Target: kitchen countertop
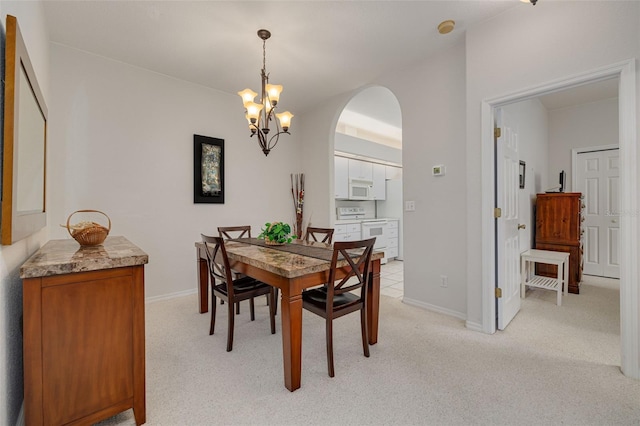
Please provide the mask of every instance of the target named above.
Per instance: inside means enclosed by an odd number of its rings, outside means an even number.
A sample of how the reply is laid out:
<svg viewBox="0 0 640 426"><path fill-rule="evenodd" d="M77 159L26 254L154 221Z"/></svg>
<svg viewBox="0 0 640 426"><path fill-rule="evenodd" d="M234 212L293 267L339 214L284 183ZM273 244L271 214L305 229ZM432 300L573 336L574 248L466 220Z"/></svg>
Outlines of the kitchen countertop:
<svg viewBox="0 0 640 426"><path fill-rule="evenodd" d="M334 225L349 224L366 222L375 221L380 221L385 220L389 221L394 220L401 220L398 218L392 218L387 217L383 218L368 218L352 219L336 220Z"/></svg>

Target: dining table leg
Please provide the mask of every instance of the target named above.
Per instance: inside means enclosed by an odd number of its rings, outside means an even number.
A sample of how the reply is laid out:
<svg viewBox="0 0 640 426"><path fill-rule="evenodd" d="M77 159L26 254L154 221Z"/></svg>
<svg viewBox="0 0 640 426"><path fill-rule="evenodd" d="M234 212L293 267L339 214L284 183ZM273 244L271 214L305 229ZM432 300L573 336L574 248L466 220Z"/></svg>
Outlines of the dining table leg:
<svg viewBox="0 0 640 426"><path fill-rule="evenodd" d="M281 311L283 354L285 387L292 392L301 387L301 383L302 323L302 316L303 304L301 294L290 295L287 289L281 289Z"/></svg>
<svg viewBox="0 0 640 426"><path fill-rule="evenodd" d="M367 289L367 316L368 336L369 344L373 345L377 343L378 333L379 308L380 300L380 278L381 264L379 259L372 261L371 268L370 277Z"/></svg>

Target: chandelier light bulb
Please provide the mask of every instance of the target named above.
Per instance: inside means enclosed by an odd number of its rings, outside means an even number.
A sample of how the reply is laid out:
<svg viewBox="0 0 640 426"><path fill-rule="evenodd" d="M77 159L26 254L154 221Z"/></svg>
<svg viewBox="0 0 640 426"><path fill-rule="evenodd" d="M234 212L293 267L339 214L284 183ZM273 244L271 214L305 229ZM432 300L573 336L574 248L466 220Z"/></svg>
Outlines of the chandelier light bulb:
<svg viewBox="0 0 640 426"><path fill-rule="evenodd" d="M251 102L254 102L254 100L257 95L257 93L248 88L242 91L238 92L238 94L243 100L243 104L246 108L247 104Z"/></svg>

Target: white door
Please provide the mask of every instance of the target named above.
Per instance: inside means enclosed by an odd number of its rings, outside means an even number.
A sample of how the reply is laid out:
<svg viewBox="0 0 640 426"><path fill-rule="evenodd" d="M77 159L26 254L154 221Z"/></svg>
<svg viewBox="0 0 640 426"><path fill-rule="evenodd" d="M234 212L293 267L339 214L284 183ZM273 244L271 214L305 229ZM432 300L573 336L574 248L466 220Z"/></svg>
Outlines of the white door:
<svg viewBox="0 0 640 426"><path fill-rule="evenodd" d="M620 278L619 264L619 149L577 153L576 187L575 191L583 193L583 213L584 221L582 225L584 249L584 274L616 278Z"/></svg>
<svg viewBox="0 0 640 426"><path fill-rule="evenodd" d="M502 296L498 299L498 329L503 330L520 310L521 303L520 292L520 263L518 207L519 171L518 144L518 137L517 132L505 111L501 109L496 109L496 124L500 131L500 136L496 138L496 158L495 162L496 188L496 207L501 209L501 217L497 219L496 257L497 261L497 285L501 290Z"/></svg>

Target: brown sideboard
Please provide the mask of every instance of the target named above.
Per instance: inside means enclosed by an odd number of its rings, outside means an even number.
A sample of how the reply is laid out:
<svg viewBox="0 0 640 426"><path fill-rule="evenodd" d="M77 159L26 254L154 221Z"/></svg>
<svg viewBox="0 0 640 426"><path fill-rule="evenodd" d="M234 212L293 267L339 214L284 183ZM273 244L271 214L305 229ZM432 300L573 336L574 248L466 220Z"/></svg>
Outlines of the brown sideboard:
<svg viewBox="0 0 640 426"><path fill-rule="evenodd" d="M75 240L50 240L22 266L24 323L24 377L25 425L92 424L133 407L135 422L139 425L146 422L145 377L144 272L144 264L148 263L148 255L123 237L108 237L102 246L80 247Z"/></svg>
<svg viewBox="0 0 640 426"><path fill-rule="evenodd" d="M569 267L568 292L578 294L582 278L582 261L581 225L582 193L545 193L536 195L536 214L535 249L565 252L570 253L569 260ZM537 264L536 273L543 276L552 277L557 277L557 267L553 265Z"/></svg>

